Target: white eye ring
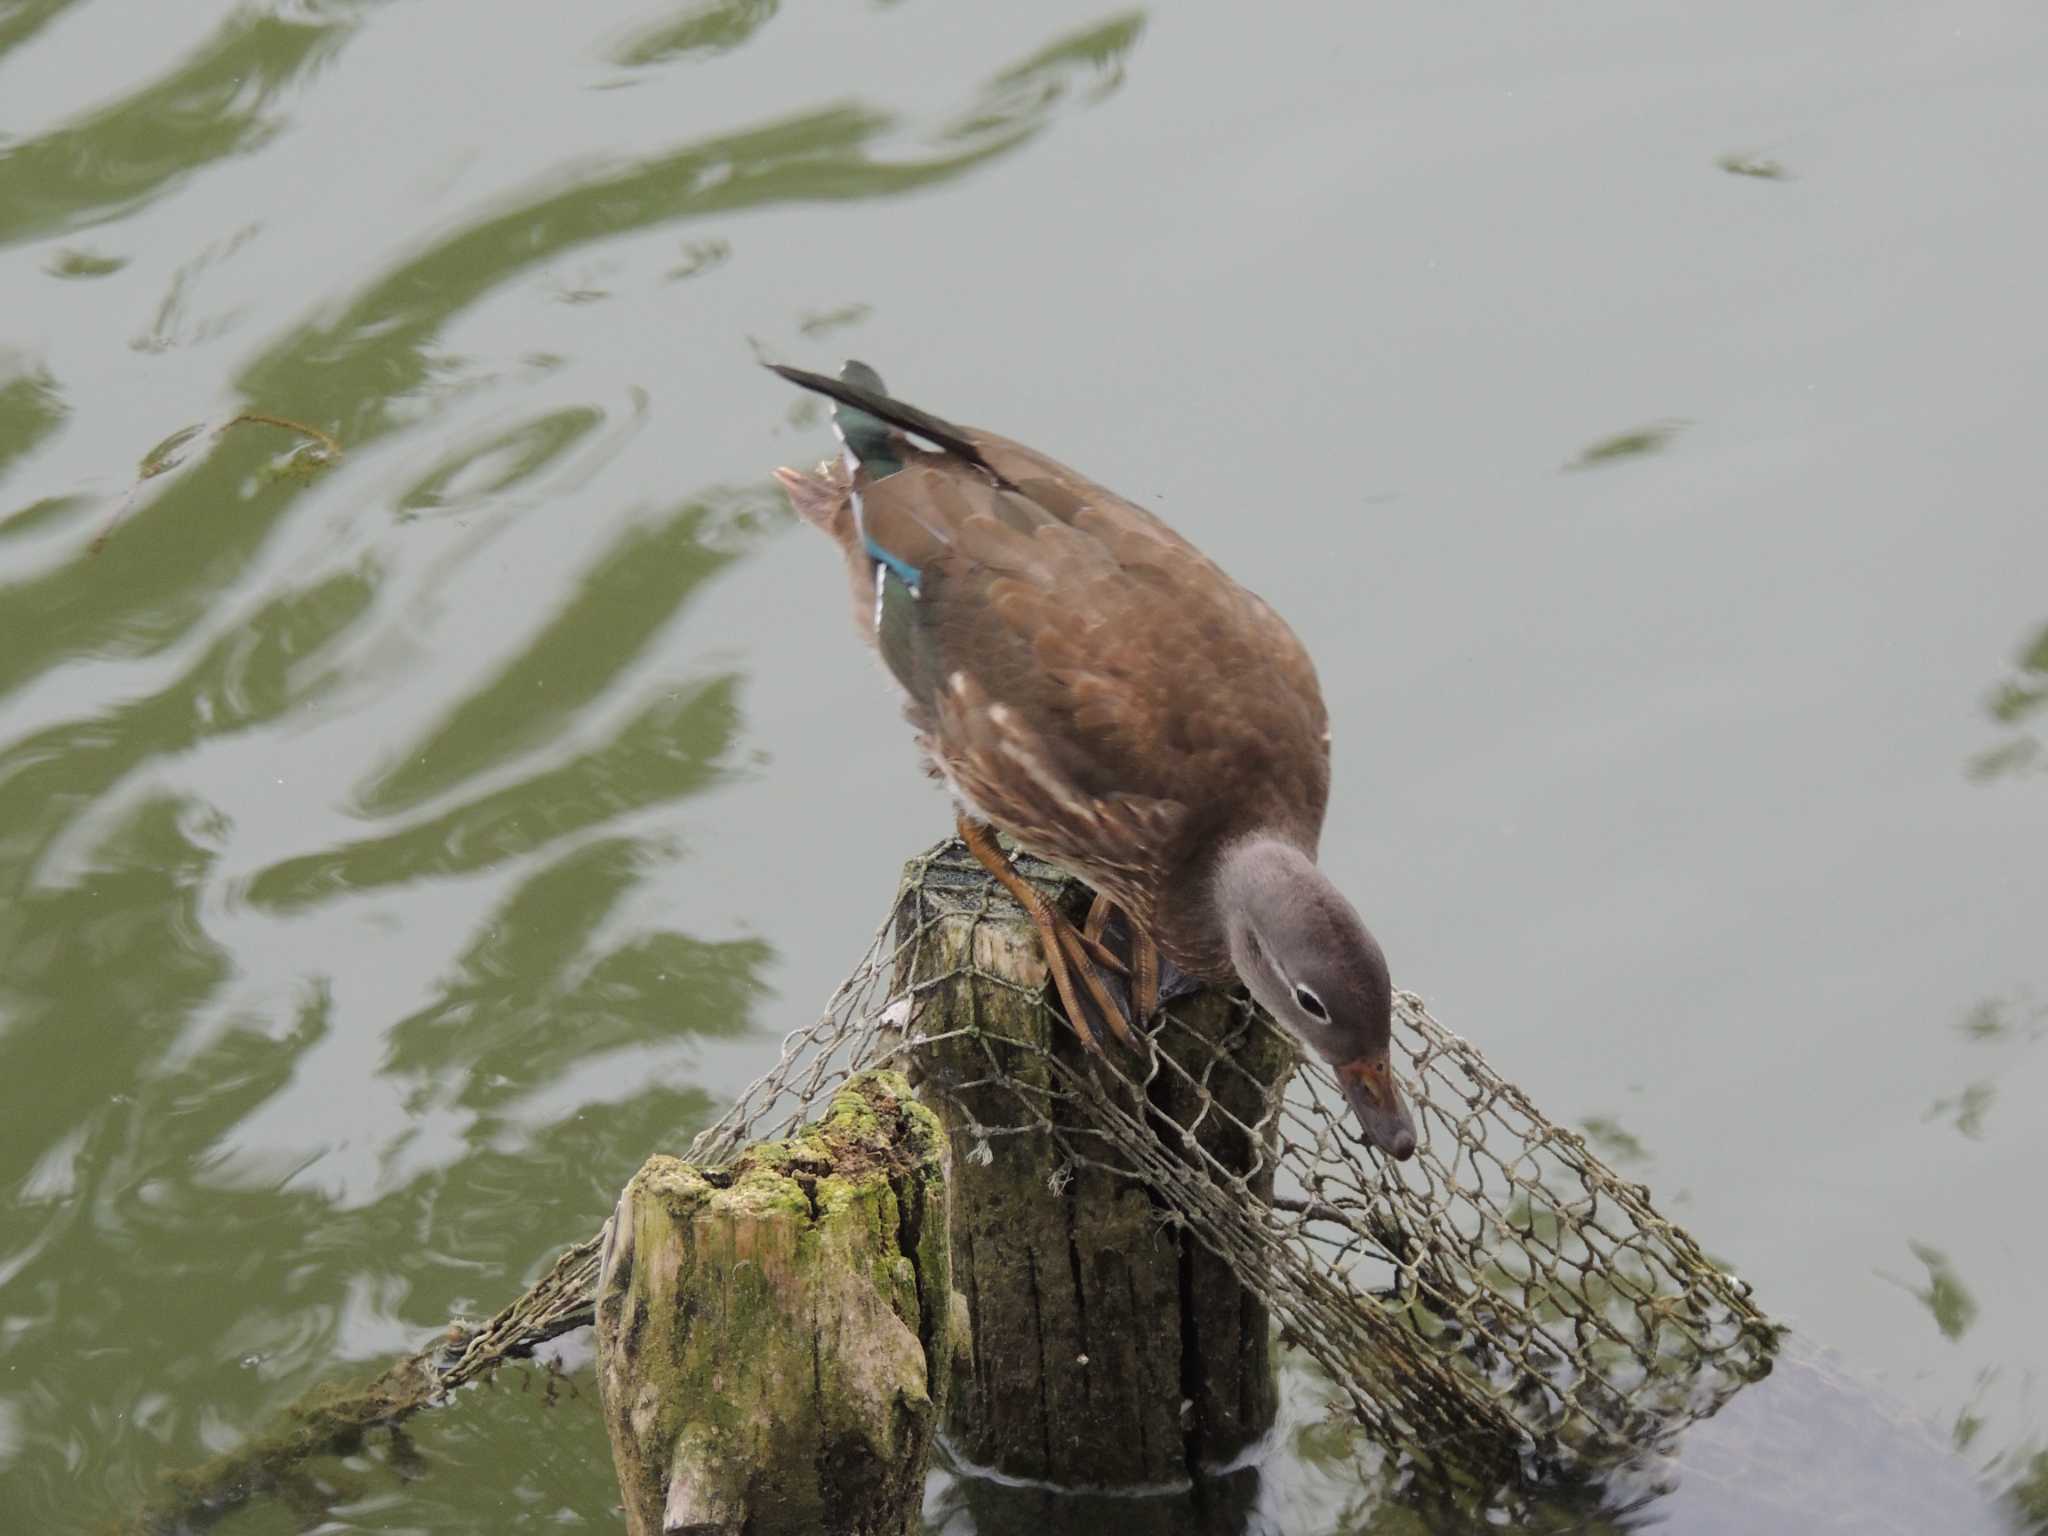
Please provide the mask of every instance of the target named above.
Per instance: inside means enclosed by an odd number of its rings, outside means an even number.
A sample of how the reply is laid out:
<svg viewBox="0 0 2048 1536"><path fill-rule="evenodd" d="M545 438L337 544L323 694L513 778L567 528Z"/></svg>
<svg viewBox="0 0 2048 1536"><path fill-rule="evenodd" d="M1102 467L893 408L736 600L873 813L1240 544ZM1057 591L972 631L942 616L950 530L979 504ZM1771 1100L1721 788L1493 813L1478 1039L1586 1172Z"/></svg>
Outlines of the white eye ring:
<svg viewBox="0 0 2048 1536"><path fill-rule="evenodd" d="M1312 1017L1322 1022L1329 1022L1329 1013L1319 996L1308 987L1297 984L1294 988L1294 998L1298 1006Z"/></svg>

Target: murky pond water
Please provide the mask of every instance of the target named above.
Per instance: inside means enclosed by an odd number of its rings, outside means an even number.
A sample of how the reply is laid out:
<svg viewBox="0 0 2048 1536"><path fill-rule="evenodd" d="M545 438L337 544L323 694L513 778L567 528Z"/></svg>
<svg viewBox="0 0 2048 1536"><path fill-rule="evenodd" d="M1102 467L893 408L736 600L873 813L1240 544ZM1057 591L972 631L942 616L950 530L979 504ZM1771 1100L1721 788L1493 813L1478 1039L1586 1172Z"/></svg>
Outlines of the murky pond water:
<svg viewBox="0 0 2048 1536"><path fill-rule="evenodd" d="M313 1382L416 1344L455 1315L493 1307L598 1220L638 1161L700 1126L827 994L883 911L900 861L947 828L874 665L851 641L834 556L779 505L765 471L827 450L821 422L752 359L868 357L911 399L1034 442L1157 507L1291 618L1319 659L1337 733L1327 865L1367 911L1408 985L1554 1115L1580 1124L1844 1369L1948 1438L2020 1525L2048 1526L2040 1174L2048 1152L2048 512L2043 493L2048 25L2038 6L1454 8L623 4L11 0L0 20L0 1529L85 1531L124 1511L157 1475L231 1445ZM413 1461L377 1460L237 1515L234 1531L613 1528L616 1493L586 1374L507 1378L418 1423ZM1297 1423L1261 1468L1252 1530L1403 1529L1296 1379ZM1726 1530L1746 1451L1829 1422L1763 1388L1635 1519ZM1001 1521L942 1481L932 1511L950 1532Z"/></svg>

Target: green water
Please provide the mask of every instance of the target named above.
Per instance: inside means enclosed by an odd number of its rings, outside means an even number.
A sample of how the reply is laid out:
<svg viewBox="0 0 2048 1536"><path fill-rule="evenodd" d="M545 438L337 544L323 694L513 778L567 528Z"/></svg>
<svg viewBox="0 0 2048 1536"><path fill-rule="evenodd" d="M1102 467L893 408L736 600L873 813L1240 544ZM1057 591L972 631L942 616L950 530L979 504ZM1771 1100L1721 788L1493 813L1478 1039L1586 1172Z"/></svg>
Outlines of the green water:
<svg viewBox="0 0 2048 1536"><path fill-rule="evenodd" d="M597 1222L638 1161L702 1125L827 995L883 912L898 863L947 827L876 667L852 642L836 558L778 504L765 471L829 451L817 415L751 362L757 349L817 366L858 351L912 400L1035 442L1158 508L1291 618L1318 657L1335 724L1336 782L1325 856L1413 987L1556 1117L1579 1122L1789 1320L1986 1473L2014 1521L2048 1525L2040 1171L2048 1157L2048 511L2042 497L2047 21L2037 6L1452 8L626 4L0 0L0 1532L94 1530L318 1381L369 1367L509 1295ZM616 1529L616 1493L587 1371L511 1376L417 1423L406 1455L383 1448L236 1515L234 1532ZM1314 1425L1315 1383L1292 1379L1294 1427L1260 1467L1247 1530L1399 1529L1369 1462ZM1765 1386L1640 1517L1704 1531L1780 1413L1856 1459L1865 1444ZM986 1490L939 1478L931 1511L952 1536L1001 1525ZM330 433L339 459L283 426L229 422L252 411Z"/></svg>

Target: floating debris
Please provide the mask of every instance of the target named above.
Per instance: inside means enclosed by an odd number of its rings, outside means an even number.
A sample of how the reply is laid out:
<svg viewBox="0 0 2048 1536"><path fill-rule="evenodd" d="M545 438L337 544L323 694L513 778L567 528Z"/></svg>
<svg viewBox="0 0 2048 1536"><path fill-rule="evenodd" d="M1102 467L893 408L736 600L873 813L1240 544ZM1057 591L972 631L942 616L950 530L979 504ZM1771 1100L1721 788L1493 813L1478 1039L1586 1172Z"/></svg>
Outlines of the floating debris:
<svg viewBox="0 0 2048 1536"><path fill-rule="evenodd" d="M188 447L203 435L217 438L236 427L248 425L268 426L296 433L307 441L274 468L277 478L303 478L331 466L343 456L343 445L331 434L297 420L265 412L243 412L207 433L206 422L188 425L163 438L146 453L137 466L137 479L105 525L87 547L88 556L96 556L106 547L143 484L179 468L185 461Z"/></svg>
<svg viewBox="0 0 2048 1536"><path fill-rule="evenodd" d="M1782 163L1774 159L1745 154L1729 153L1719 157L1716 162L1718 168L1729 174L1760 180L1785 181L1792 179L1790 173Z"/></svg>
<svg viewBox="0 0 2048 1536"><path fill-rule="evenodd" d="M1597 441L1584 449L1563 468L1568 472L1607 465L1625 459L1661 452L1689 422L1679 419L1668 419L1619 433Z"/></svg>
<svg viewBox="0 0 2048 1536"><path fill-rule="evenodd" d="M44 269L49 275L68 280L94 279L118 272L128 264L128 258L102 255L98 253L78 248L64 248L56 253L46 265Z"/></svg>

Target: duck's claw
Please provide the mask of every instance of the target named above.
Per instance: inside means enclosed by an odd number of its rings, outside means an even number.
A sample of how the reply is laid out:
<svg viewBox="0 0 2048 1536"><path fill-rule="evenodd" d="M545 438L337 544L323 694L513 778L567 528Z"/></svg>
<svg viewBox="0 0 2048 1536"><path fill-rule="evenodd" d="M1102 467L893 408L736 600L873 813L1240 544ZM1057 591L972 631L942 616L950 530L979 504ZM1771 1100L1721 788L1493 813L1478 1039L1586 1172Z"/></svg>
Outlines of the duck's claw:
<svg viewBox="0 0 2048 1536"><path fill-rule="evenodd" d="M1086 946L1085 936L1055 910L1046 909L1058 932L1048 937L1044 925L1039 929L1064 1009L1090 1047L1101 1053L1101 1031L1095 1027L1098 1019L1124 1044L1135 1049L1138 1043L1132 1025L1123 988L1107 982ZM1054 956L1064 950L1056 964Z"/></svg>
<svg viewBox="0 0 2048 1536"><path fill-rule="evenodd" d="M1124 976L1127 968L1095 937L1074 926L1014 869L997 844L991 828L962 816L956 821L963 844L1031 918L1037 928L1050 977L1070 1025L1090 1050L1102 1055L1104 1029L1134 1048L1137 1043L1123 989L1107 984L1102 973L1105 968ZM1087 925L1098 929L1108 921L1106 907L1100 915L1092 908ZM1104 907L1103 898L1097 897L1097 908Z"/></svg>

